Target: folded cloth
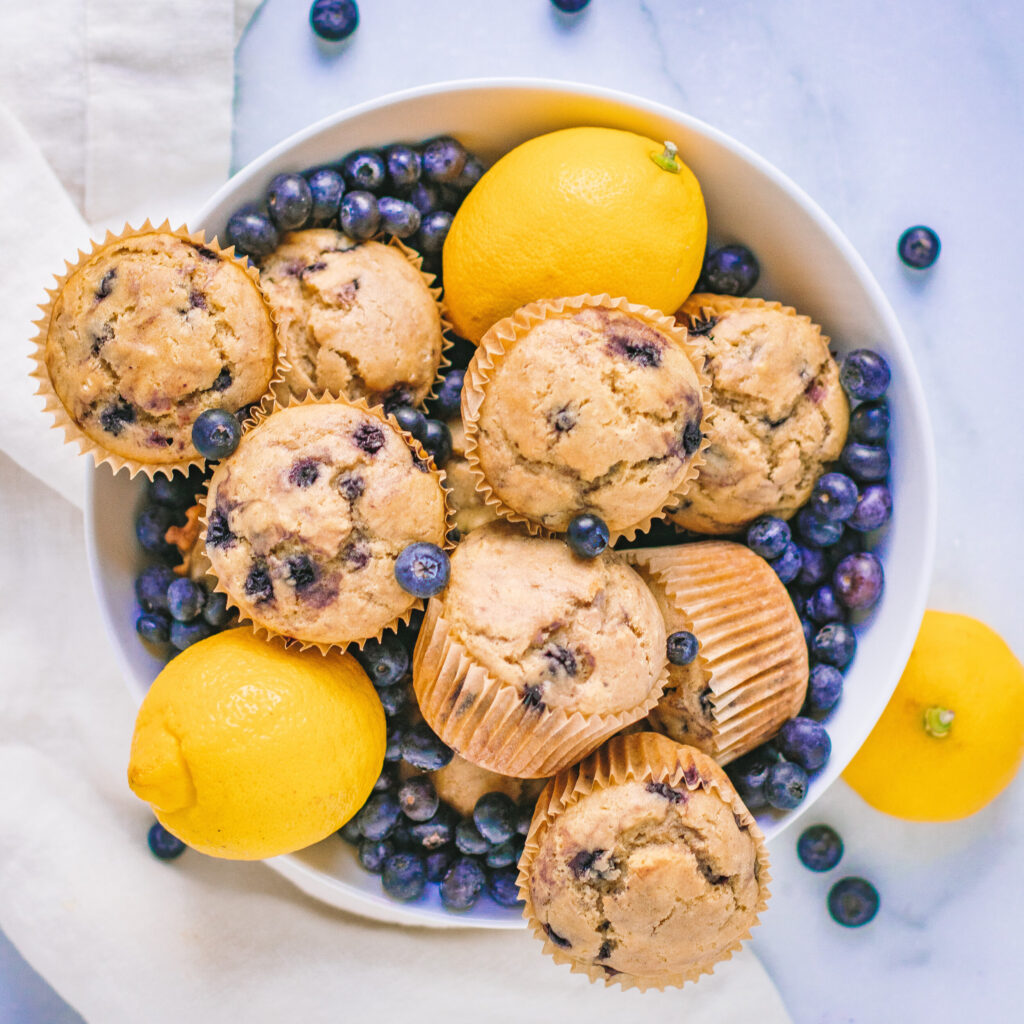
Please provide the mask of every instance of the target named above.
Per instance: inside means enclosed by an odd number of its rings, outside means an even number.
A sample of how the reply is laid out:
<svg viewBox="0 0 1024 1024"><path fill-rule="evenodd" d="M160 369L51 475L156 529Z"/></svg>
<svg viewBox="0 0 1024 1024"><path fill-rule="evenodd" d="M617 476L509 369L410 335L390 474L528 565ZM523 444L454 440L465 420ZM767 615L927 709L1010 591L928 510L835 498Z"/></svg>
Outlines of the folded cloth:
<svg viewBox="0 0 1024 1024"><path fill-rule="evenodd" d="M35 307L62 260L107 226L145 217L180 219L222 180L228 168L234 34L257 0L183 0L162 4L123 0L50 0L11 11L0 47L0 184L0 249L7 257L0 281L0 348L10 381L0 420L0 559L6 585L0 591L0 709L0 925L32 965L88 1020L105 1024L225 1020L318 1022L415 1006L419 1021L556 1019L568 1022L672 1016L696 1024L789 1021L776 991L753 953L746 949L696 985L660 994L602 990L544 958L530 934L402 929L366 922L312 902L262 864L225 862L188 851L174 863L157 862L145 847L151 813L127 789L125 775L134 711L111 654L88 579L80 505L87 465L49 429L26 376Z"/></svg>

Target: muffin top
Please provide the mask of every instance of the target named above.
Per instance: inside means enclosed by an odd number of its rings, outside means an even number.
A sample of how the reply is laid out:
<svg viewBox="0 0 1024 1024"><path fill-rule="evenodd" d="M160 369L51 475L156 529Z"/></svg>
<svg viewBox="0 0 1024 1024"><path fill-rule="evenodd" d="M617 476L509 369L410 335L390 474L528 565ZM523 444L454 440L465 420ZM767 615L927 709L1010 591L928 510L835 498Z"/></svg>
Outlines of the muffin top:
<svg viewBox="0 0 1024 1024"><path fill-rule="evenodd" d="M837 458L845 442L850 408L839 382L838 368L819 327L793 310L760 300L695 293L682 306L676 318L690 329L690 339L703 358L703 369L710 378L715 411L708 433L709 442L699 474L671 517L679 526L701 533L722 534L740 530L762 513L790 517L807 500L825 464Z"/></svg>
<svg viewBox="0 0 1024 1024"><path fill-rule="evenodd" d="M145 464L173 464L199 458L191 442L192 423L204 411L215 407L236 411L260 399L268 390L274 370L276 343L273 323L261 292L242 264L219 252L172 234L157 231L116 240L98 249L70 274L53 304L45 345L45 363L53 388L72 420L100 447L126 459Z"/></svg>
<svg viewBox="0 0 1024 1024"><path fill-rule="evenodd" d="M375 636L418 603L395 579L394 560L407 545L420 541L444 545L446 529L446 509L440 481L391 424L370 411L342 401L288 407L275 412L244 435L236 452L218 466L210 482L207 503L206 550L222 589L255 624L311 644L339 645Z"/></svg>
<svg viewBox="0 0 1024 1024"><path fill-rule="evenodd" d="M595 786L581 795L537 834L538 848L527 870L532 913L563 958L603 970L608 978L622 972L655 985L711 966L747 935L756 922L762 897L758 846L749 826L719 792L701 785L708 778L734 796L731 784L712 761L690 748L677 748L689 754L691 777L674 785L650 779Z"/></svg>
<svg viewBox="0 0 1024 1024"><path fill-rule="evenodd" d="M589 560L577 558L562 541L526 536L508 524L496 523L472 531L452 555L450 584L441 597L441 615L447 620L451 634L494 679L515 688L523 702L538 709L559 708L571 712L613 714L642 705L661 678L666 664L664 624L653 597L636 572L614 553Z"/></svg>
<svg viewBox="0 0 1024 1024"><path fill-rule="evenodd" d="M482 396L476 418L479 466L490 487L508 508L551 530L564 531L574 516L585 511L599 515L614 534L645 523L685 486L691 462L702 441L703 398L700 381L684 345L640 316L601 306L553 312L509 341L490 372L483 368L478 350L463 393L464 418L472 382L477 382Z"/></svg>
<svg viewBox="0 0 1024 1024"><path fill-rule="evenodd" d="M373 241L357 242L337 230L323 228L288 233L261 265L261 281L275 314L284 350L292 366L285 383L295 397L328 393L378 404L390 396L403 395L404 403L417 405L427 397L439 368L442 349L442 329L439 308L421 273L398 248Z"/></svg>

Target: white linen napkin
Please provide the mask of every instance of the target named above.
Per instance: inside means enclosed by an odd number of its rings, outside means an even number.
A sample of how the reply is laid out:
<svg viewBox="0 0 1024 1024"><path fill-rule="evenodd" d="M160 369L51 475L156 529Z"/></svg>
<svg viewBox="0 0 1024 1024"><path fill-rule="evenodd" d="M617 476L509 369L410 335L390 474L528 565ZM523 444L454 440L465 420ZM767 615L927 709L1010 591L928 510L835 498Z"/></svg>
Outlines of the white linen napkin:
<svg viewBox="0 0 1024 1024"><path fill-rule="evenodd" d="M603 990L547 960L528 933L394 929L352 917L310 901L263 865L219 861L190 851L172 864L155 861L145 845L151 813L127 789L125 775L134 711L107 644L88 578L80 504L87 463L59 444L26 380L31 320L55 269L97 230L131 219L183 219L225 176L229 165L233 43L259 0L178 0L174 3L140 3L136 0L47 0L46 4L9 5L0 50L0 172L0 351L9 376L0 418L0 555L4 583L0 598L0 925L30 963L88 1020L104 1024L225 1020L317 1022L413 1009L420 1021L494 1020L629 1021L670 1016L696 1024L789 1022L777 992L753 953L747 949L698 984L661 994Z"/></svg>

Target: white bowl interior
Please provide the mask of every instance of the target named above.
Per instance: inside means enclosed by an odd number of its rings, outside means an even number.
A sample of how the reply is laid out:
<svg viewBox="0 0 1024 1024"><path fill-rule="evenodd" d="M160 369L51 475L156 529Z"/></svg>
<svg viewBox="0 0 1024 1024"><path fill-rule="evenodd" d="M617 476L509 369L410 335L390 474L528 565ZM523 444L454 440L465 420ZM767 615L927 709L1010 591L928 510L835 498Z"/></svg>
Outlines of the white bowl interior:
<svg viewBox="0 0 1024 1024"><path fill-rule="evenodd" d="M786 814L761 813L758 819L769 841L790 826L840 774L882 711L905 665L924 610L934 548L935 471L933 445L920 380L893 312L859 256L822 211L792 183L755 154L695 119L656 104L597 88L533 81L482 81L421 88L343 112L285 141L233 177L211 200L192 225L220 235L231 212L245 201L258 200L273 174L333 161L357 147L452 133L489 162L528 137L559 128L587 124L626 128L659 140L671 138L702 183L714 242L743 241L758 254L763 272L755 293L789 303L821 324L839 355L864 346L880 351L892 365L890 446L895 510L880 550L886 574L885 594L868 622L858 628L859 650L847 674L843 700L826 723L834 746L828 766L813 779L802 807ZM137 639L133 579L144 563L134 538L133 520L145 482L103 468L92 474L87 529L92 576L107 628L134 699L140 701L163 664ZM348 845L333 837L309 849L267 862L306 892L337 907L388 922L431 926L522 927L520 915L484 899L465 916L443 911L433 886L424 901L403 905L384 895L378 878L363 871Z"/></svg>

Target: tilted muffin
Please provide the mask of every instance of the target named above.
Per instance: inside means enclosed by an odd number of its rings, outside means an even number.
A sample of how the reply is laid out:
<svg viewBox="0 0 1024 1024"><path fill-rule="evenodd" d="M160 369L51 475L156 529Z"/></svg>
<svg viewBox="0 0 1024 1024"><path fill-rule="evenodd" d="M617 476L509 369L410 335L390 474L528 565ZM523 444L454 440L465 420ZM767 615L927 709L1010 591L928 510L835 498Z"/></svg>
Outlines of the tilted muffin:
<svg viewBox="0 0 1024 1024"><path fill-rule="evenodd" d="M261 262L260 278L278 323L279 331L291 368L286 377L287 387L294 396L331 394L380 404L388 397L401 396L407 404L421 404L432 388L442 357L442 325L438 303L417 265L399 247L372 241L358 242L338 231L324 228L287 233L274 251Z"/></svg>
<svg viewBox="0 0 1024 1024"><path fill-rule="evenodd" d="M53 296L40 340L45 376L84 446L92 449L98 461L111 461L116 469L127 463L132 472L181 469L203 461L191 443L191 430L198 415L211 408L238 411L269 394L278 349L269 308L244 263L204 243L203 236L160 229L112 236L72 268Z"/></svg>
<svg viewBox="0 0 1024 1024"><path fill-rule="evenodd" d="M602 517L613 536L635 534L685 493L699 464L707 408L702 380L693 363L685 332L661 314L608 296L580 297L527 305L493 327L483 339L468 368L461 400L467 436L467 455L487 499L501 516L553 531L564 531L573 517L586 511Z"/></svg>
<svg viewBox="0 0 1024 1024"><path fill-rule="evenodd" d="M279 408L245 434L236 452L218 465L210 481L206 502L206 550L220 589L256 627L326 649L376 637L421 604L395 581L395 559L407 545L417 542L445 545L446 507L439 476L381 413L341 400L324 400Z"/></svg>
<svg viewBox="0 0 1024 1024"><path fill-rule="evenodd" d="M499 774L529 778L546 776L581 757L608 736L648 713L661 694L666 664L664 623L652 594L620 555L609 554L590 560L577 559L562 541L531 537L504 523L495 523L473 531L452 554L450 583L443 594L430 600L413 657L413 684L423 717L440 738L464 758Z"/></svg>
<svg viewBox="0 0 1024 1024"><path fill-rule="evenodd" d="M775 735L786 721L798 713L805 699L809 669L807 648L800 620L788 592L770 565L744 545L721 540L632 551L627 555L653 593L665 618L666 632L691 631L700 643L697 657L687 666L670 665L664 694L648 717L649 727L710 754L719 764L726 764Z"/></svg>
<svg viewBox="0 0 1024 1024"><path fill-rule="evenodd" d="M477 766L456 754L447 765L429 774L439 798L464 816L470 816L478 800L486 794L494 792L502 793L517 801L524 797L534 796L543 787L543 782L500 775Z"/></svg>
<svg viewBox="0 0 1024 1024"><path fill-rule="evenodd" d="M452 437L452 454L444 467L444 484L449 496L449 503L452 509L456 528L463 537L473 530L497 519L496 513L486 502L482 493L476 489L476 478L466 458L466 445L465 430L460 418L447 421Z"/></svg>
<svg viewBox="0 0 1024 1024"><path fill-rule="evenodd" d="M690 340L703 358L703 371L710 377L715 413L708 431L709 444L696 480L670 516L677 525L699 533L724 534L739 531L763 513L789 518L807 500L825 464L837 458L845 442L850 408L839 382L838 367L818 326L792 309L773 302L700 293L691 296L676 314L680 323L689 328Z"/></svg>
<svg viewBox="0 0 1024 1024"><path fill-rule="evenodd" d="M767 902L768 864L762 835L723 771L703 753L650 732L615 737L582 763L557 775L540 795L519 867L520 894L526 905L524 914L549 956L596 980L644 989L678 985L710 972L716 963L729 958L754 927Z"/></svg>

